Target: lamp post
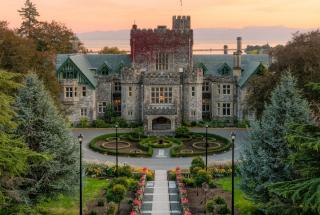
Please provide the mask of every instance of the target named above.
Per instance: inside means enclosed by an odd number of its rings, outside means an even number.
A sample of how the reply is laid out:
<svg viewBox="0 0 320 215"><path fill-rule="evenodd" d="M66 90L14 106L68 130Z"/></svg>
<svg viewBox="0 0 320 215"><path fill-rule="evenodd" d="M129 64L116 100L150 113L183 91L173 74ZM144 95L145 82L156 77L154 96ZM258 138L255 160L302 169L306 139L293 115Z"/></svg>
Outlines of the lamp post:
<svg viewBox="0 0 320 215"><path fill-rule="evenodd" d="M208 160L208 125L206 125L206 140L205 144L206 154L205 153L206 159L205 160L206 170L207 172Z"/></svg>
<svg viewBox="0 0 320 215"><path fill-rule="evenodd" d="M80 215L82 215L82 146L83 136L81 133L78 137L79 142L80 146Z"/></svg>
<svg viewBox="0 0 320 215"><path fill-rule="evenodd" d="M231 215L234 215L234 144L236 136L237 135L233 132L231 133L232 147L232 196L231 213L232 211Z"/></svg>
<svg viewBox="0 0 320 215"><path fill-rule="evenodd" d="M118 177L118 124L115 125L116 131L116 177Z"/></svg>

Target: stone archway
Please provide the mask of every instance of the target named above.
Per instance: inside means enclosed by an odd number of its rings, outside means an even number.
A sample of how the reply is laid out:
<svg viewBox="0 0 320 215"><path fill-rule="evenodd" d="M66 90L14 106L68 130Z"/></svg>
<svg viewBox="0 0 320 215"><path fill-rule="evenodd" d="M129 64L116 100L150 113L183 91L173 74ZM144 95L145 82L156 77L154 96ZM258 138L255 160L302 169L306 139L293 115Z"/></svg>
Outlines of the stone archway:
<svg viewBox="0 0 320 215"><path fill-rule="evenodd" d="M152 130L171 130L171 120L167 118L163 117L159 117L152 120Z"/></svg>

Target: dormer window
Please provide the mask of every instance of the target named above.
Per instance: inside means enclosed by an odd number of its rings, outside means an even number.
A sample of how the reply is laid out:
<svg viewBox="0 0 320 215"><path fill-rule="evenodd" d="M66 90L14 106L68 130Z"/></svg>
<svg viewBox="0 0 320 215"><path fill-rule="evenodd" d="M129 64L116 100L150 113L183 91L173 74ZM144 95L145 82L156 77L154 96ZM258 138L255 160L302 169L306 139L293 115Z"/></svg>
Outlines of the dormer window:
<svg viewBox="0 0 320 215"><path fill-rule="evenodd" d="M168 53L167 53L160 52L156 54L156 70L168 70L169 68L169 57Z"/></svg>

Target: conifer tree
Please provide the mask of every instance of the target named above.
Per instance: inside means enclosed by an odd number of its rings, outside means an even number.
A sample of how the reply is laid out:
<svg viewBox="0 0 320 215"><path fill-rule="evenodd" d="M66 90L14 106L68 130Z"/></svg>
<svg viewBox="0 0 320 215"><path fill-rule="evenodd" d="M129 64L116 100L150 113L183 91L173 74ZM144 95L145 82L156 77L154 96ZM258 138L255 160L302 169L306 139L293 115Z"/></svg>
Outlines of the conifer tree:
<svg viewBox="0 0 320 215"><path fill-rule="evenodd" d="M21 88L19 91L16 103L17 111L17 119L19 122L17 129L17 134L23 137L27 145L34 151L48 154L51 159L40 164L31 164L30 170L28 176L34 180L34 185L30 190L31 196L36 196L44 194L50 194L57 192L71 191L77 183L78 175L78 146L75 141L71 136L62 117L57 110L43 84L34 73L26 77L25 87Z"/></svg>
<svg viewBox="0 0 320 215"><path fill-rule="evenodd" d="M281 211L281 214L286 214L313 215L320 214L320 158L319 154L320 148L320 128L311 124L301 125L298 124L291 127L292 130L287 137L289 145L293 150L293 153L289 156L288 161L289 165L294 169L295 175L294 180L278 182L270 185L268 188L273 198L268 206L268 210L273 214L277 214L277 211Z"/></svg>
<svg viewBox="0 0 320 215"><path fill-rule="evenodd" d="M0 214L10 214L12 210L16 211L25 202L21 202L22 196L19 185L24 182L23 176L28 170L27 160L38 157L38 154L32 152L13 132L17 124L13 120L15 113L12 107L14 100L14 95L16 91L22 85L17 82L21 77L21 75L16 73L8 72L0 70L0 136Z"/></svg>
<svg viewBox="0 0 320 215"><path fill-rule="evenodd" d="M286 161L290 152L286 139L287 134L291 123L304 123L308 122L310 113L307 101L302 98L296 87L296 81L292 75L288 72L282 76L279 84L272 93L270 104L267 104L260 120L253 123L252 128L249 134L251 141L245 147L241 155L240 171L242 176L242 188L250 197L259 202L267 202L269 198L267 187L270 183L292 179L292 172Z"/></svg>
<svg viewBox="0 0 320 215"><path fill-rule="evenodd" d="M19 30L19 33L23 36L25 36L29 38L33 37L33 32L37 23L38 23L37 16L38 18L39 14L35 5L30 0L26 0L24 6L24 7L19 10L18 11L23 21Z"/></svg>

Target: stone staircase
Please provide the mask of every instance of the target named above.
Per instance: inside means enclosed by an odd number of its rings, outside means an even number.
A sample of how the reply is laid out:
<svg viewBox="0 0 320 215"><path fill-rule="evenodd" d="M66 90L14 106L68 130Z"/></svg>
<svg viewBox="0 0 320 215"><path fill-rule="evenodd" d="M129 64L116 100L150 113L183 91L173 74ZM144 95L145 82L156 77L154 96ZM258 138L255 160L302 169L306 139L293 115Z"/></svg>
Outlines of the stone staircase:
<svg viewBox="0 0 320 215"><path fill-rule="evenodd" d="M142 207L142 215L181 215L181 209L179 201L178 192L175 181L167 181L167 170L155 170L155 181L151 181L147 182L145 190L143 202Z"/></svg>

